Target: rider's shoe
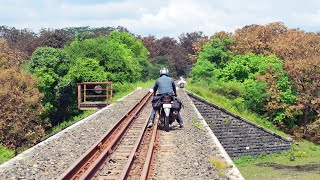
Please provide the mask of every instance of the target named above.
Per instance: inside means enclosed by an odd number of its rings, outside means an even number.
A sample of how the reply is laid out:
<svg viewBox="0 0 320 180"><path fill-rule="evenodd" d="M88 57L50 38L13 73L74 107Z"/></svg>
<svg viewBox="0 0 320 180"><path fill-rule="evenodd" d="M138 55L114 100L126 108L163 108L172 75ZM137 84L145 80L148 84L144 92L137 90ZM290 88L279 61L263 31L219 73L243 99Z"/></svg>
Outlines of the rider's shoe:
<svg viewBox="0 0 320 180"><path fill-rule="evenodd" d="M180 128L183 128L183 123L180 123Z"/></svg>
<svg viewBox="0 0 320 180"><path fill-rule="evenodd" d="M154 123L150 122L147 127L150 128L154 125L152 124Z"/></svg>

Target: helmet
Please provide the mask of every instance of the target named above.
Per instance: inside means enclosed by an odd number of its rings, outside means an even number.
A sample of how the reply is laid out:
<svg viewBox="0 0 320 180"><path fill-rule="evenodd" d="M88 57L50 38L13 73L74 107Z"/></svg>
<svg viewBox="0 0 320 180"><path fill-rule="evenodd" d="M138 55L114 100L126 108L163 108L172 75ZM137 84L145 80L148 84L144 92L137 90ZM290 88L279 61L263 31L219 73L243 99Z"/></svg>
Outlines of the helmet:
<svg viewBox="0 0 320 180"><path fill-rule="evenodd" d="M160 76L163 75L164 75L168 76L169 72L170 71L166 68L161 68L160 71Z"/></svg>

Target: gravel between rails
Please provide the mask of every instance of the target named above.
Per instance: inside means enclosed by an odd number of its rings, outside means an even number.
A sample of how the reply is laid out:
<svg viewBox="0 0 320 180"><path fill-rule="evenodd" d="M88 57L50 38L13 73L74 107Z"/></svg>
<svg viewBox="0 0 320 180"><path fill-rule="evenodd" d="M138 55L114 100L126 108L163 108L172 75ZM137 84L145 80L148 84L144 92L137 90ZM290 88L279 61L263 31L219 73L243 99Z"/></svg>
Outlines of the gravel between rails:
<svg viewBox="0 0 320 180"><path fill-rule="evenodd" d="M159 137L159 144L156 151L154 168L152 172L152 179L184 179L243 179L243 178L229 157L200 114L189 97L184 90L178 90L178 97L183 103L184 107L180 112L184 121L184 128L180 129L177 122L173 123L169 132L165 132L164 130L160 130ZM231 167L222 172L209 163L209 157L219 157L225 160Z"/></svg>
<svg viewBox="0 0 320 180"><path fill-rule="evenodd" d="M62 131L29 149L1 165L0 166L0 179L56 179L80 156L98 140L105 133L131 109L136 105L139 100L147 93L148 89L140 89L115 102L103 109L95 113Z"/></svg>

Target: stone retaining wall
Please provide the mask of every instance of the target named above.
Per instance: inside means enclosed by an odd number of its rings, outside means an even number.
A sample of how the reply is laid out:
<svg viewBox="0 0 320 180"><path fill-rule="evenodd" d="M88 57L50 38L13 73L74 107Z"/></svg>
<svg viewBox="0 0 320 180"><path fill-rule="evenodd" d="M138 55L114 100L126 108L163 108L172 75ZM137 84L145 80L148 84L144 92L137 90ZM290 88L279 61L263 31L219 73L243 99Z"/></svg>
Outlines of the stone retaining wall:
<svg viewBox="0 0 320 180"><path fill-rule="evenodd" d="M236 115L197 96L188 92L188 94L191 98L195 105L210 127L220 142L231 158L233 158L247 155L256 156L260 155L262 153L270 154L271 153L279 153L286 150L290 150L292 139L286 139L278 135Z"/></svg>

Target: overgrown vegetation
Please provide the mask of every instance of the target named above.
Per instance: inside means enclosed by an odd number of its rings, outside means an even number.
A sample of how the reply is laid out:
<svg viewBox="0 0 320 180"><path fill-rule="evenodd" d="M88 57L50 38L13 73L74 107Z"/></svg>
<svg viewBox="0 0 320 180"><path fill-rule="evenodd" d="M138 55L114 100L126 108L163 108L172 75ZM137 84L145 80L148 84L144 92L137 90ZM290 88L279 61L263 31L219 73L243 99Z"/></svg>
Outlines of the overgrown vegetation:
<svg viewBox="0 0 320 180"><path fill-rule="evenodd" d="M10 149L3 147L2 143L1 145L0 143L0 164L1 164L6 161L13 157L14 157L14 151Z"/></svg>
<svg viewBox="0 0 320 180"><path fill-rule="evenodd" d="M204 43L195 43L196 55L196 62L192 70L189 83L203 87L208 90L207 95L212 92L219 103L224 107L228 107L234 112L248 112L248 114L254 113L268 121L268 124L273 124L292 134L296 135L300 133L306 138L319 143L320 136L314 137L309 134L318 135L320 126L318 122L320 109L320 79L320 61L317 55L317 46L313 43L320 41L320 38L314 34L301 31L288 29L280 23L273 23L266 26L253 25L237 30L234 35L222 32L216 34ZM300 39L304 49L307 53L301 51L293 53L292 49L283 49L282 43L287 43L286 45L297 49L299 43L295 41ZM291 42L288 42L282 37L289 37L295 39ZM302 132L298 131L300 126L304 127ZM304 36L305 39L301 39L297 34ZM218 94L224 97L217 97ZM318 126L318 131L314 129ZM282 54L286 52L289 54Z"/></svg>
<svg viewBox="0 0 320 180"><path fill-rule="evenodd" d="M209 161L216 169L217 167L217 171L220 178L224 177L226 174L225 170L231 167L230 166L229 164L225 162L225 160L220 157L216 156L212 157L209 157Z"/></svg>
<svg viewBox="0 0 320 180"><path fill-rule="evenodd" d="M37 87L37 80L27 73L22 71L19 66L22 64L23 60L22 54L9 47L6 42L0 39L0 112L0 143L6 147L14 149L16 155L18 152L20 147L25 146L29 146L36 142L38 138L45 134L45 128L49 128L50 124L46 118L42 119L38 117L39 113L43 112L43 105L40 103L43 95L39 91Z"/></svg>
<svg viewBox="0 0 320 180"><path fill-rule="evenodd" d="M257 179L262 178L267 179L284 178L288 179L292 178L297 179L318 179L320 176L317 172L319 172L320 168L320 146L318 146L313 143L305 141L298 141L294 142L290 150L279 154L269 154L271 155L261 154L259 157L245 156L235 159L234 162L240 171L243 176L247 179Z"/></svg>
<svg viewBox="0 0 320 180"><path fill-rule="evenodd" d="M23 31L1 27L1 36L6 39L0 39L0 68L1 72L0 85L1 112L0 131L0 141L5 147L14 148L16 154L28 147L33 145L37 142L47 133L53 133L88 115L93 112L80 113L77 108L77 83L84 82L101 81L112 81L115 98L122 96L135 88L138 82L149 80L157 76L158 71L150 71L154 68L148 59L149 53L141 41L128 32L112 31L108 30L107 36L86 36L76 35L73 40L69 37L61 42L50 44L48 38L44 43L52 47L37 47L37 45L32 46L32 55L22 47L16 47L17 43L13 41L9 38L11 33L18 32L14 37L23 39L27 36L18 36L22 34L29 34L29 31ZM28 41L33 42L38 41L37 37L30 34ZM42 31L44 37L50 38L48 32Z"/></svg>
<svg viewBox="0 0 320 180"><path fill-rule="evenodd" d="M49 118L52 125L56 125L68 119L73 116L77 115L78 111L76 107L77 105L77 83L94 81L97 82L111 81L116 84L121 83L123 84L136 82L142 79L142 74L146 80L151 76L149 71L146 70L150 64L147 59L148 52L141 42L128 33L121 33L113 30L108 37L101 36L83 40L77 39L63 49L56 49L49 47L41 47L36 49L28 63L28 68L32 74L39 79L39 89L44 95L44 101L45 113L41 114L44 118ZM114 88L117 94L117 88Z"/></svg>
<svg viewBox="0 0 320 180"><path fill-rule="evenodd" d="M47 136L50 136L58 132L76 122L94 113L95 112L97 111L94 110L88 110L81 112L79 115L72 117L66 121L64 121L55 126L51 128L46 132Z"/></svg>
<svg viewBox="0 0 320 180"><path fill-rule="evenodd" d="M194 44L195 53L191 56L195 63L189 79L187 89L220 106L234 113L266 128L282 136L288 136L283 131L291 134L296 139L307 139L319 144L320 140L320 69L319 48L320 36L315 33L306 33L297 29L289 29L281 23L272 23L265 26L251 25L237 30L234 34L223 32L217 33L209 39L202 39ZM290 151L281 154L263 155L256 157L246 156L235 160L239 169L246 179L319 179L320 161L319 154L320 146L309 142L300 141L293 144Z"/></svg>
<svg viewBox="0 0 320 180"><path fill-rule="evenodd" d="M200 130L202 130L204 127L205 126L196 119L198 118L192 117L191 120L192 124L191 125Z"/></svg>
<svg viewBox="0 0 320 180"><path fill-rule="evenodd" d="M115 96L113 96L112 101L115 101L124 96L135 90L139 87L143 88L150 87L153 85L154 81L152 80L145 82L138 81L140 82L132 83L120 84L116 84L114 88L116 88L117 92ZM51 128L46 132L47 136L51 136L51 135L56 133L82 119L96 112L95 110L85 110L87 111L83 111L78 115L72 117L66 121L64 121L55 126Z"/></svg>

